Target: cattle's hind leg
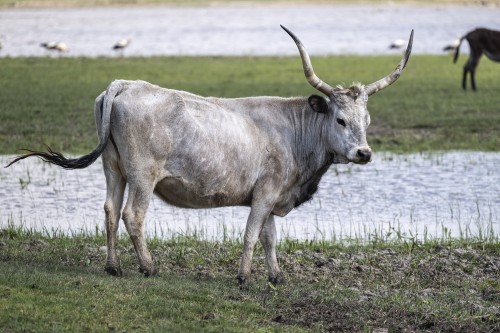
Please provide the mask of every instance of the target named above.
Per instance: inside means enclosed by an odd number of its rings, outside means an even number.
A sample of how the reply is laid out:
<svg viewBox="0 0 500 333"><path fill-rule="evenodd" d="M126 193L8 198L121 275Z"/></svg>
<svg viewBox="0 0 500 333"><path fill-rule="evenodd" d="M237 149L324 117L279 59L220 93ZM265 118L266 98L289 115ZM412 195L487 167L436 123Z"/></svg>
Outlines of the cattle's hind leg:
<svg viewBox="0 0 500 333"><path fill-rule="evenodd" d="M131 182L129 178L129 189L127 202L123 211L123 218L128 233L133 243L139 262L139 271L146 276L151 276L155 274L155 272L151 256L146 243L144 235L144 219L151 199L153 194L155 184L152 179L135 179Z"/></svg>
<svg viewBox="0 0 500 333"><path fill-rule="evenodd" d="M116 163L112 163L103 158L104 173L105 173L107 187L106 200L104 205L106 233L107 237L107 259L106 261L105 270L108 274L120 276L122 273L116 250L117 232L119 224L120 213L123 202L124 191L126 183L120 172Z"/></svg>
<svg viewBox="0 0 500 333"><path fill-rule="evenodd" d="M263 227L262 231L259 238L262 245L265 251L266 257L266 262L268 267L269 281L273 284L278 284L284 282L284 278L282 273L279 267L276 255L276 250L277 236L275 223L273 215L270 215Z"/></svg>

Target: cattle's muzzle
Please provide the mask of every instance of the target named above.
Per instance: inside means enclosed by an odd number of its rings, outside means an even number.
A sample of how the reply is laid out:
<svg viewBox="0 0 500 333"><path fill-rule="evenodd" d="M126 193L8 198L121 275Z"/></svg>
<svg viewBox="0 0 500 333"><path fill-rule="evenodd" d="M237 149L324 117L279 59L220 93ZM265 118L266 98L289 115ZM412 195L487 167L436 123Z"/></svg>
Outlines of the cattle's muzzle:
<svg viewBox="0 0 500 333"><path fill-rule="evenodd" d="M371 151L369 148L366 148L362 149L358 149L356 155L356 159L357 159L355 163L364 164L365 164L371 161L372 152Z"/></svg>

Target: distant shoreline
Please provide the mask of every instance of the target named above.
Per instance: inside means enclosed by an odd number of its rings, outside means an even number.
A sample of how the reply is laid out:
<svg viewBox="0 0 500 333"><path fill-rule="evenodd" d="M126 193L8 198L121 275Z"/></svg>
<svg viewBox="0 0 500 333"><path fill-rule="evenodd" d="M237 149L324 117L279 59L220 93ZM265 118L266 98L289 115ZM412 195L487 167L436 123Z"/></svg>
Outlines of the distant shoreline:
<svg viewBox="0 0 500 333"><path fill-rule="evenodd" d="M320 4L329 5L365 5L369 4L406 5L452 5L475 6L492 6L496 7L500 6L500 0L425 0L421 1L413 0L332 0L315 0L311 1L301 0L288 1L284 0L252 0L248 1L242 0L188 0L184 1L180 0L89 0L91 1L81 0L56 1L52 0L0 0L0 9L5 8L63 8L86 7L102 7L125 6L135 7L144 6L233 6L266 5L272 6L275 5Z"/></svg>

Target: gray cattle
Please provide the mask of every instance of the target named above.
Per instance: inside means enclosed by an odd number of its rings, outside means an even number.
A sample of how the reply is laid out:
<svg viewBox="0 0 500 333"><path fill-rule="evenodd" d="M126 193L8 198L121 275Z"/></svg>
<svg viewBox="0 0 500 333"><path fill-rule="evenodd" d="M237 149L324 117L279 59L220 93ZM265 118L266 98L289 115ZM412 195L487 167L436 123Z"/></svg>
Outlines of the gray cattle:
<svg viewBox="0 0 500 333"><path fill-rule="evenodd" d="M121 215L135 248L142 273L147 276L154 274L155 270L144 236L144 218L153 193L172 205L187 208L206 208L238 205L251 207L244 236L244 247L238 277L239 283L244 283L250 276L253 251L259 239L265 250L270 282L276 283L283 279L275 253L276 238L275 215L284 216L295 207L312 198L323 175L332 163L368 163L371 159L371 150L367 143L366 130L371 120L367 109L368 96L393 83L400 75L410 56L413 36L412 32L405 55L394 71L386 77L367 86L356 84L348 88L330 86L316 76L305 48L294 34L283 27L296 43L302 59L304 72L309 83L326 96L296 97L292 98L270 97L224 98L202 97L187 92L167 89L142 81L115 80L95 101L95 114L99 143L95 150L81 158L69 159L54 151L42 152L32 151L13 160L11 164L32 155L67 169L86 168L101 155L107 186L107 192L104 206L107 237L107 259L105 269L109 274L120 275L121 271L116 249L117 229ZM121 212L126 184L128 184L128 198Z"/></svg>

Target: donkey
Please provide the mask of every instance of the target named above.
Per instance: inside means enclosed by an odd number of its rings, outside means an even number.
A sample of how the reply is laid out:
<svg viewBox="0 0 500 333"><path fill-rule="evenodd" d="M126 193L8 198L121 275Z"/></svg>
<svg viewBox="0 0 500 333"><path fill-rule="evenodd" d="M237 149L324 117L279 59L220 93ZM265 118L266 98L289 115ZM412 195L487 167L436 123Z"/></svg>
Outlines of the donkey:
<svg viewBox="0 0 500 333"><path fill-rule="evenodd" d="M473 90L476 91L475 76L475 70L483 53L490 59L497 62L500 62L500 31L497 31L484 28L478 28L469 32L461 38L459 43L455 50L454 58L453 62L456 63L459 55L459 51L461 43L465 38L468 42L470 47L470 54L468 60L464 66L462 84L463 89L466 90L466 78L468 73L470 72L471 85Z"/></svg>

